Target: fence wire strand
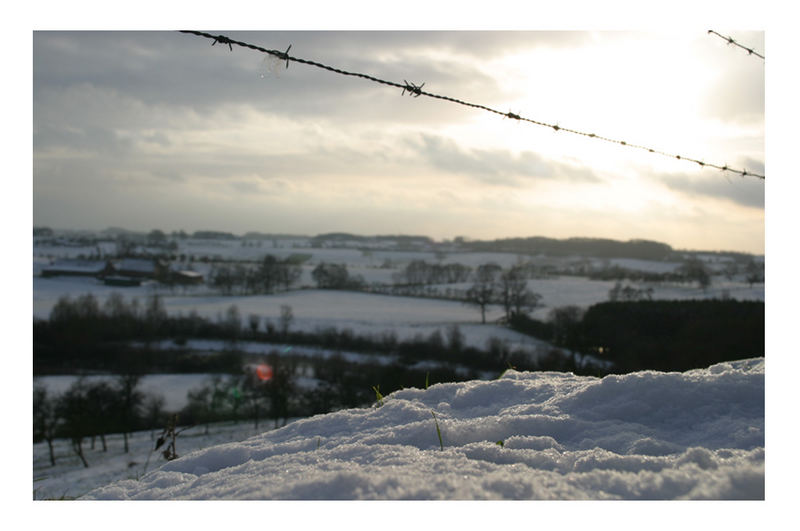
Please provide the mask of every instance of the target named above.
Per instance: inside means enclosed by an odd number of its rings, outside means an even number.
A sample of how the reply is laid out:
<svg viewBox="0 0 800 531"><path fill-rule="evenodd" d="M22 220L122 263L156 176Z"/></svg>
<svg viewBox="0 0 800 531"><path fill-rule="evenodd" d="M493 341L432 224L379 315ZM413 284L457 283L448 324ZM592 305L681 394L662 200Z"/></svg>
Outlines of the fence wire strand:
<svg viewBox="0 0 800 531"><path fill-rule="evenodd" d="M717 32L713 30L708 30L708 34L713 34L719 37L724 40L729 44L732 44L738 47L747 51L749 55L754 55L764 60L766 60L764 56L756 52L751 48L749 48L740 44L730 37L728 36L724 36Z"/></svg>
<svg viewBox="0 0 800 531"><path fill-rule="evenodd" d="M285 67L288 68L290 62L300 63L329 71L337 74L365 79L376 83L401 89L401 95L408 93L414 97L424 96L449 102L481 110L512 119L552 129L557 132L561 131L622 146L641 150L670 158L694 163L704 168L712 168L745 176L755 177L764 180L765 176L745 169L739 170L726 165L720 165L681 155L668 153L657 149L624 141L540 121L510 112L505 112L486 106L461 100L453 97L436 94L422 90L424 83L417 85L406 80L402 83L381 79L367 74L347 71L317 62L288 55L291 45L284 51L272 50L259 46L231 39L222 35L215 35L201 31L189 30L181 30L179 32L203 37L212 40L212 46L218 43L228 46L232 52L234 45L250 49L271 55L285 62Z"/></svg>

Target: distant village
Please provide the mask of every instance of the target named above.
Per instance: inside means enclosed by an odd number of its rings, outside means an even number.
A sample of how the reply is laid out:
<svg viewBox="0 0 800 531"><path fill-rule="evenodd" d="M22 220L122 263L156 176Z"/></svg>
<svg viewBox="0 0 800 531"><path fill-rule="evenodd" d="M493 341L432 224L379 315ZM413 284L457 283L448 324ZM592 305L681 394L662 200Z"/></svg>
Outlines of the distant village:
<svg viewBox="0 0 800 531"><path fill-rule="evenodd" d="M181 284L190 285L203 283L203 275L193 270L172 269L164 259L125 258L120 260L94 260L62 259L42 268L41 277L68 276L82 276L93 277L103 280L105 284L115 286L137 286L147 280L154 280L171 284Z"/></svg>
<svg viewBox="0 0 800 531"><path fill-rule="evenodd" d="M90 277L102 280L105 284L115 286L138 286L147 281L155 281L167 284L188 285L203 284L204 276L176 258L177 245L176 238L180 236L188 239L188 234L169 236L157 229L146 234L110 229L97 233L79 232L75 233L57 232L45 227L34 228L34 247L79 247L93 250L88 255L82 254L76 258L56 258L39 268L40 277Z"/></svg>
<svg viewBox="0 0 800 531"><path fill-rule="evenodd" d="M309 249L356 249L367 255L379 251L412 251L433 253L440 258L451 252L498 253L515 253L522 256L569 257L573 262L559 264L560 273L591 275L594 279L609 280L600 274L612 274L616 278L628 274L618 266L610 267L593 265L589 258L625 258L655 261L702 262L728 277L745 272L749 283L763 282L764 258L739 252L674 250L668 244L644 240L619 241L595 238L579 238L557 239L541 237L512 238L483 241L457 237L450 240L437 241L425 236L402 235L363 236L337 232L311 236L249 232L241 236L219 231L196 231L190 234L182 230L168 233L155 229L147 233L111 228L100 231L55 231L47 227L34 227L34 252L37 256L33 273L44 277L74 276L96 278L111 286L139 286L146 282L155 282L172 286L193 286L210 282L214 272L210 265L226 258L192 252L192 248L217 249L244 248L289 248L302 250L292 257L310 257ZM80 248L69 259L61 252L48 253L46 248ZM670 274L650 275L649 280L669 280Z"/></svg>
<svg viewBox="0 0 800 531"><path fill-rule="evenodd" d="M130 287L151 281L172 285L197 285L205 283L204 275L193 267L190 258L181 253L178 242L189 240L196 242L217 243L237 241L241 246L308 248L357 248L364 249L433 251L443 246L424 236L381 236L365 237L341 233L333 233L311 237L267 234L251 232L241 236L219 231L197 231L191 234L181 231L174 231L169 234L157 229L144 234L120 229L107 229L99 232L79 231L55 231L47 227L34 227L34 247L78 247L92 250L75 258L55 258L38 268L38 274L42 277L90 277L99 279L108 285ZM451 250L452 245L443 244Z"/></svg>

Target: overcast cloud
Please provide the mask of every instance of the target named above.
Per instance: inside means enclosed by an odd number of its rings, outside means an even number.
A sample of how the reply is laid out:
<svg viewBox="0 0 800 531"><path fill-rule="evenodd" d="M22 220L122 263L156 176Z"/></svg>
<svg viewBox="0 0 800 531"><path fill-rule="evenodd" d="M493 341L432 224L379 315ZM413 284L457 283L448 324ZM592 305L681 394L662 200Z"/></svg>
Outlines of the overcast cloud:
<svg viewBox="0 0 800 531"><path fill-rule="evenodd" d="M742 206L758 209L763 209L765 200L764 183L738 176L728 176L724 179L715 178L697 179L692 179L684 175L662 175L661 180L671 189L690 195L701 195L721 200L726 200Z"/></svg>
<svg viewBox="0 0 800 531"><path fill-rule="evenodd" d="M709 170L513 120L442 100L401 94L403 90L297 63L286 64L262 53L177 32L36 32L33 37L33 224L78 229L124 225L133 230L209 229L313 234L336 230L369 233L425 231L431 237L582 236L661 239L677 247L709 247L708 233L717 247L763 252L764 181ZM763 171L764 63L704 35L570 32L225 32L230 38L281 51L291 45L290 55L400 83L406 80L437 94L609 136L622 132L629 142L658 142L657 150L702 150L685 154ZM702 213L707 224L703 239L684 230L694 216L675 220L671 227L650 224L653 212L661 211ZM762 227L748 243L741 240L741 226L752 230L753 215L762 217ZM658 75L648 84L641 53L656 63ZM763 33L736 33L737 37L763 46ZM730 205L724 216L717 215L720 203ZM599 211L603 217L576 214Z"/></svg>

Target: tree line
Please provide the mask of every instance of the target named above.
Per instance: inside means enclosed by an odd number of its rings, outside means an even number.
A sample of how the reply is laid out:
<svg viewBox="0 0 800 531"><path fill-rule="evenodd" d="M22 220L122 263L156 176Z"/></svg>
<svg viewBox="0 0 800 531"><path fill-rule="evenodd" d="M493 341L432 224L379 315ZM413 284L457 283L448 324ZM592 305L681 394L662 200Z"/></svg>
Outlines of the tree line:
<svg viewBox="0 0 800 531"><path fill-rule="evenodd" d="M178 412L165 411L163 396L143 393L140 387L142 375L129 373L97 379L79 378L62 394L52 394L41 383L34 386L33 407L33 427L34 443L44 441L48 444L51 465L56 466L54 443L57 438L69 439L73 452L86 468L91 465L86 446L93 450L99 440L103 452L108 451L106 436L122 433L125 453L129 453L128 437L133 431L151 430L151 441L155 431L170 426L203 426L206 433L213 422L252 422L256 429L269 420L275 428L286 424L289 418L306 417L342 409L368 406L376 401L375 389L386 395L398 389L414 387L420 388L437 383L464 381L485 377L478 368L468 365L469 349L463 346L464 338L455 326L443 334L437 331L426 337L418 336L404 346L414 355L407 358L400 356L394 361L349 361L340 353L324 356L312 356L276 351L241 363L237 370L213 375L187 393L186 405ZM520 370L592 371L591 367L575 365L575 361L554 350L534 361L523 352L512 352L504 342L492 337L485 360L497 376L510 366ZM433 352L449 352L451 361L437 366L416 367L417 361L429 361ZM174 459L178 454L174 447L163 450L164 459ZM397 340L388 335L384 341L391 343Z"/></svg>
<svg viewBox="0 0 800 531"><path fill-rule="evenodd" d="M253 313L244 318L234 304L214 320L200 316L195 312L185 315L167 315L160 296L152 295L142 304L135 298L127 302L119 293L112 293L102 306L92 294L86 294L73 298L62 296L53 308L49 320L35 319L33 324L34 374L67 374L83 370L114 372L156 373L161 372L237 372L242 362L242 352L237 349L236 342L245 340L257 342L319 347L331 350L344 350L375 355L394 355L410 364L427 358L448 363L457 360L463 365L481 370L497 370L499 363L486 352L466 345L457 325L452 325L444 336L437 330L428 337L419 335L401 342L394 333L356 334L349 329L323 328L312 331L291 330L294 316L291 306L283 305L278 319L270 320ZM198 353L184 347L189 339L218 339L226 342L226 349L216 353ZM177 348L162 349L157 343L162 340L172 340Z"/></svg>
<svg viewBox="0 0 800 531"><path fill-rule="evenodd" d="M241 363L236 371L211 375L205 382L187 392L187 405L174 416L165 409L163 396L141 392L140 386L142 374L109 375L101 379L80 377L62 394L52 394L44 385L38 384L33 389L33 430L34 442L46 441L51 465L56 466L55 439L69 439L73 451L85 468L90 466L86 451L87 441L91 441L91 450L99 440L103 452L109 451L105 436L116 433L123 435L125 453L129 452L128 436L134 431L162 429L170 422L182 426L204 426L207 434L211 423L226 421L238 422L251 421L256 429L265 421L272 420L276 429L293 417L305 417L345 408L365 407L375 401L374 386L387 393L406 387L421 387L425 383L461 381L478 378L477 370L459 371L454 365L421 369L399 360L392 362L349 362L341 353L317 357L274 351ZM174 447L166 458L171 459L177 456ZM308 378L304 386L298 384L301 377Z"/></svg>
<svg viewBox="0 0 800 531"><path fill-rule="evenodd" d="M84 378L78 379L61 395L54 395L41 385L35 386L33 396L33 433L34 443L43 440L47 442L51 465L56 466L56 458L53 444L56 438L70 439L72 449L85 467L90 467L84 452L84 443L87 438L91 438L91 448L94 448L96 439L100 439L104 453L108 450L106 436L113 433L122 433L125 453L129 452L129 434L136 430L162 424L163 398L145 395L139 388L140 375L132 374L117 375L111 382L106 380L89 382Z"/></svg>
<svg viewBox="0 0 800 531"><path fill-rule="evenodd" d="M271 294L279 290L288 290L301 277L301 268L299 262L291 257L282 260L272 255L266 255L256 267L249 267L242 264L227 264L215 265L210 272L208 281L210 285L221 290L223 294L230 295L236 292L246 295L263 294Z"/></svg>
<svg viewBox="0 0 800 531"><path fill-rule="evenodd" d="M478 266L475 275L475 283L466 291L466 302L479 308L481 312L482 323L486 323L486 310L490 305L497 304L503 307L506 320L510 320L514 315L527 313L533 311L539 304L541 295L530 290L527 286L529 275L525 266L517 265L504 270L498 264L490 263Z"/></svg>
<svg viewBox="0 0 800 531"><path fill-rule="evenodd" d="M403 270L398 272L393 275L395 282L403 284L417 285L436 284L447 284L468 282L471 272L471 268L459 263L449 263L445 264L435 263L429 263L424 260L418 259L410 261Z"/></svg>
<svg viewBox="0 0 800 531"><path fill-rule="evenodd" d="M480 252L506 252L535 255L540 254L552 256L588 256L602 258L629 258L649 260L664 260L670 257L674 251L669 245L659 242L644 240L637 240L621 241L597 238L579 238L557 239L542 237L530 237L526 238L514 238L498 239L491 241L470 241L463 244L465 248Z"/></svg>
<svg viewBox="0 0 800 531"><path fill-rule="evenodd" d="M537 320L523 314L515 314L509 324L513 329L550 342L556 347L589 355L612 362L614 372L630 372L644 370L679 371L706 367L719 362L765 356L764 337L764 303L759 301L739 301L727 299L692 300L650 300L645 296L594 304L585 310L574 306L553 309L547 322Z"/></svg>
<svg viewBox="0 0 800 531"><path fill-rule="evenodd" d="M147 373L168 372L237 372L242 362L242 355L235 343L244 340L267 343L279 343L364 353L368 355L393 355L407 363L429 360L451 363L456 361L463 366L488 371L502 370L505 366L491 352L466 345L457 324L450 326L444 334L436 330L428 336L418 335L401 342L393 332L374 334L355 334L350 329L322 328L313 331L293 330L294 315L290 306L282 305L279 318L271 320L255 314L242 316L235 304L214 319L199 316L194 310L188 315L168 315L160 296L153 294L141 304L137 299L125 300L119 293L113 292L102 305L91 293L76 297L62 296L53 307L49 319L33 319L34 374L67 374L82 370ZM180 348L190 339L216 339L226 341L227 348L215 353L197 353L188 348ZM506 279L509 289L503 292L510 312L516 311L524 301L526 293L523 282L511 283ZM172 340L177 348L163 349L157 343L163 340Z"/></svg>

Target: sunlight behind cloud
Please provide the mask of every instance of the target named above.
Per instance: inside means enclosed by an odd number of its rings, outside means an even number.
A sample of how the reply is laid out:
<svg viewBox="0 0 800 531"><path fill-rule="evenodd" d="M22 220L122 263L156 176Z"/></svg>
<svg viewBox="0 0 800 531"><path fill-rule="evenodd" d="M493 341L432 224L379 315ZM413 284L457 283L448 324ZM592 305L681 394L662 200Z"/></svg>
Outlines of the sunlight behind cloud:
<svg viewBox="0 0 800 531"><path fill-rule="evenodd" d="M654 38L650 34L639 36L595 33L593 46L576 50L536 50L507 59L510 70L516 68L520 73L515 81L519 84L518 99L510 104L525 116L544 122L667 151L683 152L688 155L705 149L703 132L695 126L702 102L697 88L710 80L711 71L690 53L689 44L673 38ZM595 145L582 148L585 158L601 165L617 164L603 159L624 159L629 154L594 140ZM560 134L543 134L536 137L541 146L554 153L566 154L567 145Z"/></svg>
<svg viewBox="0 0 800 531"><path fill-rule="evenodd" d="M667 243L681 247L691 215L675 207L679 201L700 205L721 197L720 205L741 205L715 224L717 241L731 241L740 224L741 206L758 209L762 196L747 189L726 190L722 173L696 164L515 119L449 101L403 94L403 90L305 65L269 69L262 55L247 49L210 48L201 38L177 33L36 32L34 36L34 223L78 227L120 225L107 214L127 209L151 214L137 222L130 213L131 229L216 227L228 231L327 232L423 232L431 236L585 235L618 238L671 235ZM425 83L424 90L542 122L750 171L763 170L763 67L696 32L246 32L232 36L260 45L291 42L299 55L398 82ZM688 217L665 220L673 230L649 222L660 207ZM91 202L85 197L87 188L96 192ZM152 53L157 45L170 53ZM761 250L758 240L748 250Z"/></svg>

